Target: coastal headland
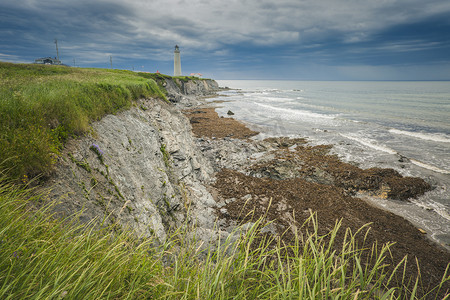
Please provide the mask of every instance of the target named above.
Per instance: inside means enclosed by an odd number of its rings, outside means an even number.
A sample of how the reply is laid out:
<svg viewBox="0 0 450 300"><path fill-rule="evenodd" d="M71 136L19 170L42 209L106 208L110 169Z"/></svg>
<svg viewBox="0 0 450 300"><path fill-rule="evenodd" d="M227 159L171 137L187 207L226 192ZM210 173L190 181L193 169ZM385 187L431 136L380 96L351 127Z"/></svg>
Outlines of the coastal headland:
<svg viewBox="0 0 450 300"><path fill-rule="evenodd" d="M306 138L271 138L260 140L254 138L258 133L232 118L220 117L204 98L213 96L220 89L214 80L112 70L88 70L3 64L4 83L2 91L8 106L2 106L2 127L10 130L1 136L2 148L13 154L11 168L20 163L21 168L13 169L15 184L10 188L2 183L0 196L6 204L6 195L16 195L18 181L34 188L32 195L39 194L39 200L25 203L25 215L47 203L51 203L52 218L16 217L15 202L3 210L2 226L2 262L10 274L30 274L50 264L38 261L46 256L53 263L56 254L62 262L58 272L65 275L55 279L55 283L66 282L54 290L35 284L31 287L9 277L5 295L26 295L39 292L46 295L75 297L87 292L93 296L91 288L74 285L72 281L85 276L85 270L99 270L100 274L92 273L91 281L98 285L98 295L103 295L105 271L113 274L105 279L119 286L107 292L120 298L132 285L135 298L184 293L197 293L200 286L207 286L201 294L224 292L230 299L233 291L245 298L267 294L267 287L284 276L279 275L289 266L273 259L277 255L289 261L294 252L292 244L311 245L311 249L297 257L300 263L314 261L316 245L327 251L327 266L319 269L332 270L332 283L326 278L324 291L313 288L310 295L325 295L342 292L349 297L395 293L389 288L398 286L399 295L414 295L443 298L450 290L448 274L449 251L426 237L426 233L399 216L372 206L356 196L362 194L405 201L427 192L432 187L421 178L404 177L394 170L377 168L365 169L341 161L330 153L330 145L310 146ZM100 238L106 235L105 244L125 252L113 258L112 249L90 254L92 242L84 242L83 237L90 235L78 229L70 233L62 246L45 241L65 231L58 228L71 221L89 224L89 233L97 226L111 231L99 231ZM371 269L374 264L381 264L373 271L392 270L401 262L399 270L386 287ZM27 224L34 220L44 220L42 225L30 226L37 229L37 238L30 238ZM43 280L39 271L35 276L39 282L54 282L52 266ZM224 240L230 243L225 253L234 258L230 261L217 249ZM253 241L245 241L247 234L257 241L271 241L261 250ZM226 272L210 273L220 262L230 267ZM256 224L261 224L260 236L248 234ZM60 83L59 93L47 93L46 79L53 90ZM124 232L132 233L117 244L112 243ZM136 268L128 269L123 258L131 259ZM84 250L70 250L77 239ZM263 258L253 257L254 251L267 251ZM383 244L390 244L389 251L379 256ZM50 221L68 217L57 227ZM33 152L28 150L38 142L44 145ZM309 276L298 275L306 280L302 287L310 285ZM20 220L25 224L16 231L12 229ZM80 266L87 262L98 265L84 269ZM211 279L220 278L212 291ZM299 288L286 289L298 296ZM75 255L81 255L79 263L73 264ZM70 256L56 252L68 249ZM314 278L316 272L303 270ZM347 256L339 256L351 248ZM256 267L248 267L249 259ZM118 263L109 268L109 261ZM38 140L35 133L43 134Z"/></svg>

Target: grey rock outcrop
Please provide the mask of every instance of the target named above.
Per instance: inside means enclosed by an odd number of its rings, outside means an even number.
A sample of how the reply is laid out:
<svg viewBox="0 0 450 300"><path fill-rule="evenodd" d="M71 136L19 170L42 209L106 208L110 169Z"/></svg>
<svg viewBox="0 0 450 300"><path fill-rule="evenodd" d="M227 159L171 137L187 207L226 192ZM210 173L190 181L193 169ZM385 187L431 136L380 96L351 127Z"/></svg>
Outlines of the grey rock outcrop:
<svg viewBox="0 0 450 300"><path fill-rule="evenodd" d="M113 115L107 115L101 120L92 124L92 131L90 135L72 140L68 143L58 161L54 175L47 183L49 190L48 195L50 199L58 199L57 214L69 215L77 212L81 222L88 222L94 219L103 224L111 223L130 228L139 236L156 235L161 241L165 239L170 228L177 227L183 224L195 223L201 232L213 231L215 218L215 201L205 187L212 177L213 169L209 161L202 155L195 142L188 119L182 114L179 108L160 99L144 99L139 101L129 110ZM216 85L201 80L197 88L191 83L183 85L183 89L168 88L169 95L183 95L181 101L188 101L190 96L199 96L211 93Z"/></svg>
<svg viewBox="0 0 450 300"><path fill-rule="evenodd" d="M167 91L169 100L174 103L182 103L188 106L195 105L199 103L196 97L201 96L205 96L214 94L219 88L218 84L213 80L208 79L188 80L184 80L177 78L172 78L170 79L166 79L161 83Z"/></svg>

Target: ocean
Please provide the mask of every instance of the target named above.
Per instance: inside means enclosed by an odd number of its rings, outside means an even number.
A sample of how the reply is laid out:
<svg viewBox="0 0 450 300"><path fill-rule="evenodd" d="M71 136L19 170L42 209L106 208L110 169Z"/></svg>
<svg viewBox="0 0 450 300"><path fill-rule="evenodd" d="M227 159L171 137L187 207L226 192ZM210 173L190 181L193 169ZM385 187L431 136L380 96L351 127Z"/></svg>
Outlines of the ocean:
<svg viewBox="0 0 450 300"><path fill-rule="evenodd" d="M256 138L275 136L307 137L311 145L328 144L334 145L333 150L343 161L355 163L364 168L376 167L393 168L405 176L415 176L423 178L433 185L434 189L417 199L408 202L402 201L377 199L365 197L371 203L400 215L427 232L429 237L442 244L450 247L450 82L437 81L288 81L250 80L218 80L219 86L231 88L220 92L218 97L208 101L223 101L216 110L221 116L226 116L229 109L234 113L233 117L247 124L250 128L262 132Z"/></svg>

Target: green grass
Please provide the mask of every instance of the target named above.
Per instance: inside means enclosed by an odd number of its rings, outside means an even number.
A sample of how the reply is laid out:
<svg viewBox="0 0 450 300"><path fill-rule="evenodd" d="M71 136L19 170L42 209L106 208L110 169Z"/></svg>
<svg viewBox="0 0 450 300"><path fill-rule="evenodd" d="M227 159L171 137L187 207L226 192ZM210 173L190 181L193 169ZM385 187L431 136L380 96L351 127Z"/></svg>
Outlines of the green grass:
<svg viewBox="0 0 450 300"><path fill-rule="evenodd" d="M71 68L62 66L54 66L4 63L0 61L0 150L0 163L10 170L10 176L16 179L25 181L37 175L45 175L49 173L61 148L68 138L89 132L89 122L101 119L106 114L113 113L130 107L135 99L149 97L155 97L166 99L165 93L152 78L147 78L136 72L119 70Z"/></svg>
<svg viewBox="0 0 450 300"><path fill-rule="evenodd" d="M178 79L184 82L187 82L191 80L209 80L205 78L202 78L194 76L175 76L172 78L177 79Z"/></svg>
<svg viewBox="0 0 450 300"><path fill-rule="evenodd" d="M217 241L217 246L203 245L195 239L188 239L188 228L180 227L164 242L151 237L143 239L115 224L104 228L95 220L88 224L79 223L75 215L62 220L52 215L54 203L46 203L39 194L23 185L16 184L18 179L27 184L33 176L48 174L67 138L88 133L90 122L133 105L133 101L142 97L166 98L161 83L165 75L113 70L68 68L61 66L21 65L0 62L0 166L9 173L0 172L0 299L406 299L418 299L419 281L407 282L403 274L405 261L400 262L392 274L386 266L389 261L390 245L365 247L357 246L355 236L363 234L365 228L356 233L348 231L342 246L334 244L340 222L325 236L319 235L314 215L298 232L292 244L286 245L270 236L262 235L263 220L258 220L247 230L239 229L227 239ZM441 285L450 279L446 273ZM423 295L423 299L430 299L430 295Z"/></svg>
<svg viewBox="0 0 450 300"><path fill-rule="evenodd" d="M162 244L151 238L139 240L126 230L119 230L115 227L100 228L90 224L82 225L76 222L76 216L62 220L51 217L52 204L33 209L42 200L28 189L8 184L4 176L0 178L0 285L0 299L258 299L401 299L406 297L416 299L417 284L410 289L401 283L393 285L393 275L385 268L390 246L386 245L378 252L373 249L357 248L354 235L363 234L349 232L338 253L334 249L334 239L340 223L326 236L319 236L314 216L309 219L311 231L300 230L292 245L284 245L260 234L261 220L257 221L249 230L234 234L237 238L218 241L219 247L200 246L193 240L187 240L185 231L181 228ZM367 263L362 253L369 253L371 263ZM401 276L403 264L399 263L397 272Z"/></svg>

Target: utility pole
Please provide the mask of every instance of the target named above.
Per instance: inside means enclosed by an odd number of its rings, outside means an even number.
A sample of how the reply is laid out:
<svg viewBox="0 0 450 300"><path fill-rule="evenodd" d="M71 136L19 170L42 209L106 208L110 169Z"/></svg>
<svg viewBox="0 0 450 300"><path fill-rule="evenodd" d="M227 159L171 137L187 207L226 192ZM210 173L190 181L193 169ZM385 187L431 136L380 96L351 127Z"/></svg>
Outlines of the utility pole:
<svg viewBox="0 0 450 300"><path fill-rule="evenodd" d="M112 60L112 56L110 56L110 61L111 69L113 69Z"/></svg>
<svg viewBox="0 0 450 300"><path fill-rule="evenodd" d="M74 68L76 66L76 62L74 57L73 60Z"/></svg>
<svg viewBox="0 0 450 300"><path fill-rule="evenodd" d="M58 64L59 62L59 55L58 46L57 39L55 39L56 48L57 58Z"/></svg>

